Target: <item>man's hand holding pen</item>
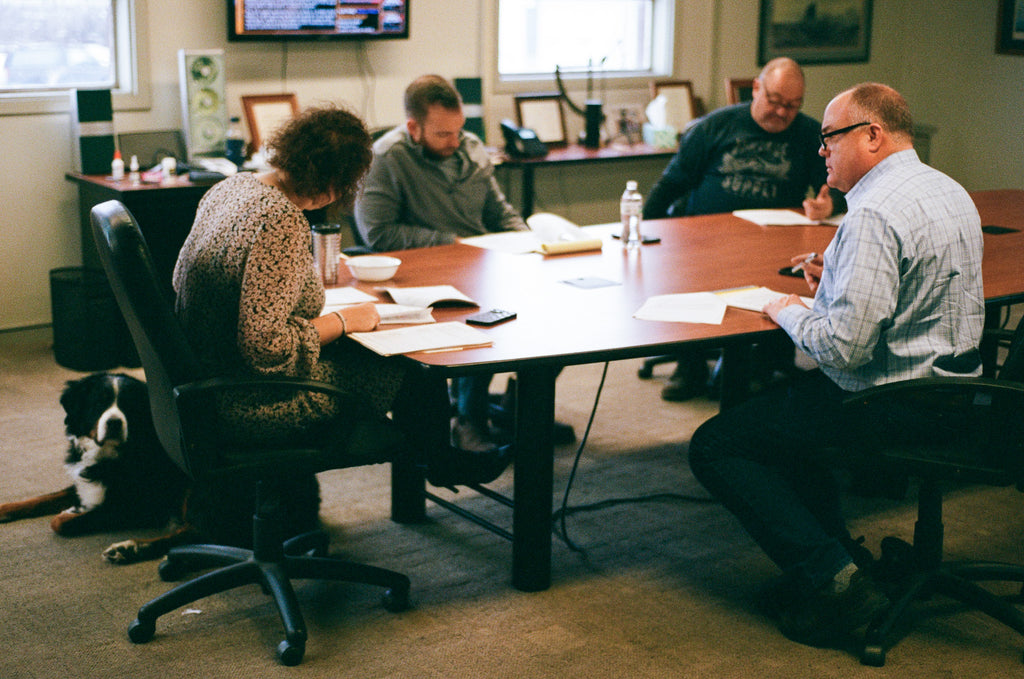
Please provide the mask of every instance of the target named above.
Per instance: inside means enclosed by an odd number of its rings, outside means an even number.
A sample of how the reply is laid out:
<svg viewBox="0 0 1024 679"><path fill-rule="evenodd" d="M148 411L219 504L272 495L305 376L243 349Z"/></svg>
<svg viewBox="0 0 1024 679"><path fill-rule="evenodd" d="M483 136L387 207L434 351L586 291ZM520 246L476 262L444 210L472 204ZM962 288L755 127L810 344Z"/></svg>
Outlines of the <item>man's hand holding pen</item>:
<svg viewBox="0 0 1024 679"><path fill-rule="evenodd" d="M815 252L811 252L796 256L791 259L792 267L793 272L802 271L805 280L811 290L812 296L816 293L821 277L823 269L823 260L821 255Z"/></svg>

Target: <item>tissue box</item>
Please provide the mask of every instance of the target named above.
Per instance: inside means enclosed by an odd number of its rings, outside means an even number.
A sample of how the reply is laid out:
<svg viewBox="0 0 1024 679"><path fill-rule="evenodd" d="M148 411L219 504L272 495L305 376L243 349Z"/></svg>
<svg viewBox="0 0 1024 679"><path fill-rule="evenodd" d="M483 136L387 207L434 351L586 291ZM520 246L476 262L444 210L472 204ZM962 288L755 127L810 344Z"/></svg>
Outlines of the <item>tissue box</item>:
<svg viewBox="0 0 1024 679"><path fill-rule="evenodd" d="M677 144L677 132L673 126L655 126L650 123L644 123L642 127L643 133L643 139L645 143L653 147L662 149L675 148Z"/></svg>

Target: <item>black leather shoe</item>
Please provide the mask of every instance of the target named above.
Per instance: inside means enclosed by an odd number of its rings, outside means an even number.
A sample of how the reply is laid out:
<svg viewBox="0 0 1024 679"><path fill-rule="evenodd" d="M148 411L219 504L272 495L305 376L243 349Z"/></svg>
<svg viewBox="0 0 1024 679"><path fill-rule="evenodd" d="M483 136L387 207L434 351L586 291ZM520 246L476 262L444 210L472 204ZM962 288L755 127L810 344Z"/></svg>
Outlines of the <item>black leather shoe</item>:
<svg viewBox="0 0 1024 679"><path fill-rule="evenodd" d="M779 613L778 625L783 634L792 641L811 646L826 648L843 648L849 645L854 631L869 622L890 605L888 599L872 578L862 569L853 574L849 586L841 592L835 592L832 588L832 583L793 603Z"/></svg>
<svg viewBox="0 0 1024 679"><path fill-rule="evenodd" d="M702 356L691 357L687 356L679 361L667 384L663 388L661 392L661 398L666 401L675 402L682 402L707 393L709 374L708 367Z"/></svg>
<svg viewBox="0 0 1024 679"><path fill-rule="evenodd" d="M576 442L576 436L573 427L566 423L555 421L553 426L552 437L552 441L554 445L567 445Z"/></svg>
<svg viewBox="0 0 1024 679"><path fill-rule="evenodd" d="M453 488L459 485L473 485L490 483L499 477L511 463L513 458L513 446L507 445L484 451L469 451L451 447L444 453L436 457L428 463L426 477L429 483L435 486Z"/></svg>

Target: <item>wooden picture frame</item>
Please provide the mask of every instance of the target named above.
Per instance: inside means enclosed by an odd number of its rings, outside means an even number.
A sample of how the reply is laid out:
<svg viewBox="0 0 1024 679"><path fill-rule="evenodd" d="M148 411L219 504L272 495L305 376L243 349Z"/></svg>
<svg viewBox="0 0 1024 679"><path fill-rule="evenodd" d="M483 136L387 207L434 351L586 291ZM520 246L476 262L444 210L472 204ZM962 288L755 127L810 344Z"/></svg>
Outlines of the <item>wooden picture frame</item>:
<svg viewBox="0 0 1024 679"><path fill-rule="evenodd" d="M784 56L791 57L801 64L869 62L872 6L872 0L830 0L826 2L809 3L805 0L760 0L758 64L763 65L774 58Z"/></svg>
<svg viewBox="0 0 1024 679"><path fill-rule="evenodd" d="M652 100L660 95L664 95L666 99L666 123L671 126L679 133L683 132L697 116L697 109L691 81L687 80L667 79L652 80L649 84L650 95Z"/></svg>
<svg viewBox="0 0 1024 679"><path fill-rule="evenodd" d="M1000 54L1017 55L1024 55L1024 0L1000 0L997 24L997 33L996 52Z"/></svg>
<svg viewBox="0 0 1024 679"><path fill-rule="evenodd" d="M265 142L281 124L296 116L299 112L297 96L293 93L269 95L247 95L241 97L251 141L251 148L253 152L260 150Z"/></svg>
<svg viewBox="0 0 1024 679"><path fill-rule="evenodd" d="M564 110L561 95L557 92L515 94L514 98L516 110L517 126L531 129L536 133L539 140L550 146L566 146L568 142Z"/></svg>
<svg viewBox="0 0 1024 679"><path fill-rule="evenodd" d="M753 96L753 88L754 78L740 78L726 77L725 81L726 99L728 104L735 104L743 102L751 101Z"/></svg>

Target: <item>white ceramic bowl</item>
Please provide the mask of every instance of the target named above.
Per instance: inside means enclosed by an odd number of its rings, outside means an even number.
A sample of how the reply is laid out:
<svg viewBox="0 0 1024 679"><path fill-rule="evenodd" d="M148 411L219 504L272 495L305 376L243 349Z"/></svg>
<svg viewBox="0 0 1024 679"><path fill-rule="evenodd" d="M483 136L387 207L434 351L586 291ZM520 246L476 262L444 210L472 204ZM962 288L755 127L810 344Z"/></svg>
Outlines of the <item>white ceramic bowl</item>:
<svg viewBox="0 0 1024 679"><path fill-rule="evenodd" d="M396 273L401 262L399 258L381 255L362 255L343 260L354 277L361 281L384 281L393 277Z"/></svg>

